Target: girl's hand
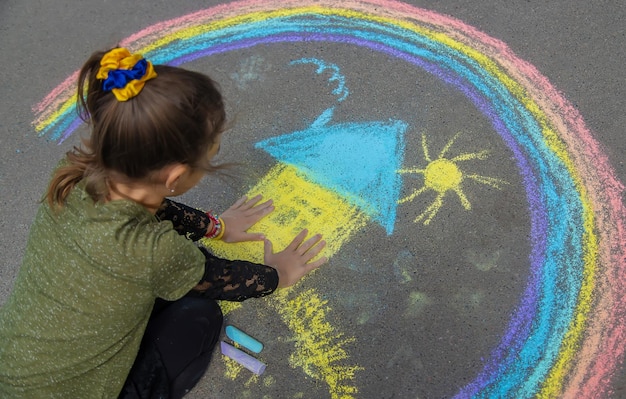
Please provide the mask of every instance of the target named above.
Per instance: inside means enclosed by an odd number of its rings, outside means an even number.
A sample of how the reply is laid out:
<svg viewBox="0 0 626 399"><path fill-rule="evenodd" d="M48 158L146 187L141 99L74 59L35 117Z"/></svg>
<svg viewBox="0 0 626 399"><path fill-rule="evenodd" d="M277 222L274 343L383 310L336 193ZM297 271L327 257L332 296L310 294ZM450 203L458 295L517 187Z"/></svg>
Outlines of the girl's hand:
<svg viewBox="0 0 626 399"><path fill-rule="evenodd" d="M327 258L323 257L313 262L307 263L312 259L325 247L326 242L320 239L322 235L318 234L304 241L308 233L306 229L301 231L287 247L282 251L277 253L273 253L272 244L269 240L265 239L264 252L264 263L269 266L273 267L277 270L279 278L278 288L288 287L299 281L303 276L327 262Z"/></svg>
<svg viewBox="0 0 626 399"><path fill-rule="evenodd" d="M258 204L262 197L260 194L250 199L244 196L238 200L229 208L220 215L224 222L225 228L224 234L222 240L230 243L248 241L259 241L265 238L264 234L258 233L250 233L246 232L250 227L256 223L262 218L274 210L271 200Z"/></svg>

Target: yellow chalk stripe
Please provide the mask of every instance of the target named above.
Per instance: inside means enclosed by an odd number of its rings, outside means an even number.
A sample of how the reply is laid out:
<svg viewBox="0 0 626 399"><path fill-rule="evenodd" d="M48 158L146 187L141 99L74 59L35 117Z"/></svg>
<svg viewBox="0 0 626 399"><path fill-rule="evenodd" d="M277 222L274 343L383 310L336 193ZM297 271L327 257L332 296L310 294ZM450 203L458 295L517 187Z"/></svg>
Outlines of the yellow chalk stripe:
<svg viewBox="0 0 626 399"><path fill-rule="evenodd" d="M294 291L289 289L280 291L271 302L286 324L294 334L295 350L290 357L290 363L292 367L301 367L305 373L312 378L323 381L327 384L332 399L351 399L359 391L353 382L357 371L363 370L363 368L355 365L347 366L342 363L350 357L343 347L355 341L355 337L345 337L343 333L338 332L327 320L326 314L330 311L326 303L314 289L307 290L296 295L290 299L290 294Z"/></svg>
<svg viewBox="0 0 626 399"><path fill-rule="evenodd" d="M37 132L39 132L58 121L63 114L67 112L70 108L75 106L77 98L77 94L73 94L72 96L63 103L59 109L51 113L44 118L40 117L36 119L33 123Z"/></svg>

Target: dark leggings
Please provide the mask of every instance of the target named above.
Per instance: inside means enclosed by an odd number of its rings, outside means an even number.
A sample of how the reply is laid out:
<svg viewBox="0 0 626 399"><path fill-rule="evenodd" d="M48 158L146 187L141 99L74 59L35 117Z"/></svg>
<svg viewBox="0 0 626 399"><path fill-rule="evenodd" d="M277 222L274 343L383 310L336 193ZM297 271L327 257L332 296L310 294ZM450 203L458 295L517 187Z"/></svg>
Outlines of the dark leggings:
<svg viewBox="0 0 626 399"><path fill-rule="evenodd" d="M212 353L220 335L223 319L220 307L215 301L204 298L184 297L174 302L157 300L142 341L138 355L118 399L180 399L195 386L208 368Z"/></svg>

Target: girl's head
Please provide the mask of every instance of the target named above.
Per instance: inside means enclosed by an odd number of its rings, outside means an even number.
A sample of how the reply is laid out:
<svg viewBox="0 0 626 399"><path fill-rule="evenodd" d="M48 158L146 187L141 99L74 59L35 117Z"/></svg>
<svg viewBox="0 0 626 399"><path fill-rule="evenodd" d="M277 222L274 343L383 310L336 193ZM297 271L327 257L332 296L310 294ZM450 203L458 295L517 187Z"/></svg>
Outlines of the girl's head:
<svg viewBox="0 0 626 399"><path fill-rule="evenodd" d="M198 170L211 170L207 154L219 141L226 119L222 97L214 82L203 74L174 67L159 65L153 67L139 56L133 56L124 49L117 48L107 52L95 52L81 69L78 82L78 108L82 119L90 124L92 134L84 142L84 148L76 148L68 153L69 165L58 170L48 192L48 201L52 204L62 205L70 190L79 180L86 179L86 191L96 200L104 200L108 194L108 180L113 178L129 181L146 181L151 179L155 173L169 165L182 164Z"/></svg>

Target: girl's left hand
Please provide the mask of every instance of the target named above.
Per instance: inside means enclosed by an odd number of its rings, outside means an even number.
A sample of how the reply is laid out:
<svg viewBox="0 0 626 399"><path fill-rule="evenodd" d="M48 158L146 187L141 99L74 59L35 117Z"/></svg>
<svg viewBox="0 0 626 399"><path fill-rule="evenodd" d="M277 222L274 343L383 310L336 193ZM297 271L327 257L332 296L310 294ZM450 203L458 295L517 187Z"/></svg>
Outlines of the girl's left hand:
<svg viewBox="0 0 626 399"><path fill-rule="evenodd" d="M237 201L219 216L224 220L225 230L221 240L230 243L248 241L259 241L264 240L265 236L260 233L250 233L245 230L247 230L265 216L274 210L273 201L269 200L259 204L262 198L261 194L249 199L245 195Z"/></svg>

